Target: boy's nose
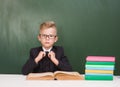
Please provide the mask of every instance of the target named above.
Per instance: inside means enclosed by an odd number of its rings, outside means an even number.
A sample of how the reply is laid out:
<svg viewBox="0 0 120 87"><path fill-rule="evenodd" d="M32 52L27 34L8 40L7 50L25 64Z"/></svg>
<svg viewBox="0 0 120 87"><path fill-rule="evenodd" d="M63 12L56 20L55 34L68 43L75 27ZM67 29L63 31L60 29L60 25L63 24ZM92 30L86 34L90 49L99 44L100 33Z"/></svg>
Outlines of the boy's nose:
<svg viewBox="0 0 120 87"><path fill-rule="evenodd" d="M46 39L50 39L49 36L46 36Z"/></svg>

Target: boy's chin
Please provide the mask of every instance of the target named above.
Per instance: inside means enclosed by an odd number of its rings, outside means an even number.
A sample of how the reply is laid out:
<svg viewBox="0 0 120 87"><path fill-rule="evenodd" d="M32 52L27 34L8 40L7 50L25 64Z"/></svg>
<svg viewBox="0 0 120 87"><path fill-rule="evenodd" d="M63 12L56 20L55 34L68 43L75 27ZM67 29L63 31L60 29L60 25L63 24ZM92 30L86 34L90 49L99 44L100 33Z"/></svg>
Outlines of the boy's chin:
<svg viewBox="0 0 120 87"><path fill-rule="evenodd" d="M44 48L51 48L53 46L44 46Z"/></svg>

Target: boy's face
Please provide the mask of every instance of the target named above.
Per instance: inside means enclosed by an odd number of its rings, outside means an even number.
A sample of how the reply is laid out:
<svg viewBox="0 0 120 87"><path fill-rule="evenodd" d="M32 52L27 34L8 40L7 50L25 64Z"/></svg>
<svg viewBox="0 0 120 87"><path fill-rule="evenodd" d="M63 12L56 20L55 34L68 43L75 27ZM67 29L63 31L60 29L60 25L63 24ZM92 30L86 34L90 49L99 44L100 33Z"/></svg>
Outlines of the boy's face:
<svg viewBox="0 0 120 87"><path fill-rule="evenodd" d="M57 32L56 34L56 29L54 28L48 28L40 30L40 35L38 36L38 40L41 42L42 46L46 49L48 49L54 45L54 44L58 39L57 34L56 36Z"/></svg>

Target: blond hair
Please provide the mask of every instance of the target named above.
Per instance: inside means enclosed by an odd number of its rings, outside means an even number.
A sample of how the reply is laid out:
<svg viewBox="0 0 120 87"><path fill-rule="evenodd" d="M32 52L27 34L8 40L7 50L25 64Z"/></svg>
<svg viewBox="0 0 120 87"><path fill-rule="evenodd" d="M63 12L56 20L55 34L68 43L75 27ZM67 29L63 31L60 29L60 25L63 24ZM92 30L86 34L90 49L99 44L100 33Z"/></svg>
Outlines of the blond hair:
<svg viewBox="0 0 120 87"><path fill-rule="evenodd" d="M40 30L48 28L55 28L56 30L56 25L54 21L45 21L47 22L43 22L40 26Z"/></svg>

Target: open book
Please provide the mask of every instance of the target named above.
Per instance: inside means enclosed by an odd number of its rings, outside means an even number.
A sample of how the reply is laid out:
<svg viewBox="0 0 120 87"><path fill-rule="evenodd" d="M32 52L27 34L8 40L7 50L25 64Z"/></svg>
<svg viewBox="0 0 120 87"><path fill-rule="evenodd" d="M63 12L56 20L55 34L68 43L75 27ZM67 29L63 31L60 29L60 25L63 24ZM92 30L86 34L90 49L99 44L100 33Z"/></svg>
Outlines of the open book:
<svg viewBox="0 0 120 87"><path fill-rule="evenodd" d="M52 72L38 73L31 73L27 75L26 79L29 80L83 80L84 79L82 75L81 75L77 72L73 72L61 71L57 71L53 73Z"/></svg>

